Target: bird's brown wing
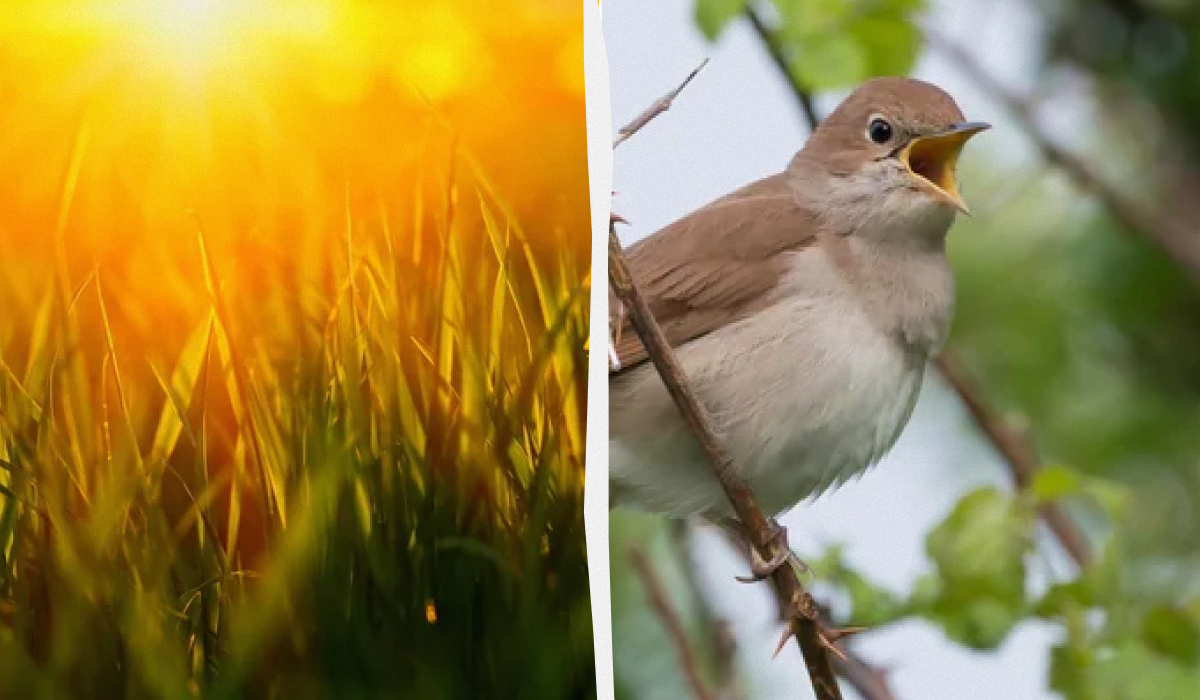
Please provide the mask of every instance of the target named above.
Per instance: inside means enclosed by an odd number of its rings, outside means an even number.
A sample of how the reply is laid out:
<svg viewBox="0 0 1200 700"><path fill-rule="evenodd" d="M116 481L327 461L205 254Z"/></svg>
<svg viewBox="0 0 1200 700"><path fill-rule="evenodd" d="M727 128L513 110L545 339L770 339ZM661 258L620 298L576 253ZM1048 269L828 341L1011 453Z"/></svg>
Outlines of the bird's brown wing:
<svg viewBox="0 0 1200 700"><path fill-rule="evenodd" d="M758 310L770 302L770 294L783 274L778 253L811 245L817 238L817 224L811 214L796 203L783 173L760 180L715 201L630 247L625 253L631 274L672 346L677 347ZM618 298L610 291L610 327L620 364L609 373L610 377L645 362L648 356Z"/></svg>

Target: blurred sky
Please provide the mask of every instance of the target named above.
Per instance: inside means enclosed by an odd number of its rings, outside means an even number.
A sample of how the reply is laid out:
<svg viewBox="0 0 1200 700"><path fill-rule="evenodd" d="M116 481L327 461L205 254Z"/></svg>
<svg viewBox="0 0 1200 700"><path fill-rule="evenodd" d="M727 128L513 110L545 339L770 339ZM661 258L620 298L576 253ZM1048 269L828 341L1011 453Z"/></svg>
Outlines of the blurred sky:
<svg viewBox="0 0 1200 700"><path fill-rule="evenodd" d="M803 142L808 132L790 91L748 23L732 23L715 46L708 44L691 19L694 0L609 0L604 3L604 30L610 71L613 126L618 128L671 88L707 55L712 61L667 112L616 152L614 160L614 210L632 222L621 234L628 244L711 200L753 180L780 171ZM844 542L850 564L897 592L908 590L916 577L931 567L924 554L924 537L966 490L989 483L1009 487L1008 475L989 447L970 435L971 426L954 396L935 378L928 380L912 421L889 458L861 479L783 518L798 552L813 554L825 543ZM971 652L944 639L939 629L921 622L908 622L865 635L854 647L869 661L893 669L892 684L900 700L1039 700L1057 697L1047 690L1048 648L1058 636L1050 627L1028 622L1018 627L996 654ZM812 698L808 683L797 670L802 661L794 644L771 661L779 630L767 586L749 587L732 579L746 567L714 534L704 538L705 584L741 637L742 662L758 698ZM931 3L926 24L968 47L1003 83L1026 93L1035 91L1039 22L1029 8L1015 1L942 0ZM1017 165L1035 157L1032 147L1009 125L1005 114L936 53L924 55L914 74L953 93L968 118L988 121L997 127L965 150L962 171L969 172L972 158ZM1080 115L1061 111L1044 126L1056 136L1069 136ZM817 104L823 115L838 101L834 99ZM972 182L963 181L964 196L971 202Z"/></svg>

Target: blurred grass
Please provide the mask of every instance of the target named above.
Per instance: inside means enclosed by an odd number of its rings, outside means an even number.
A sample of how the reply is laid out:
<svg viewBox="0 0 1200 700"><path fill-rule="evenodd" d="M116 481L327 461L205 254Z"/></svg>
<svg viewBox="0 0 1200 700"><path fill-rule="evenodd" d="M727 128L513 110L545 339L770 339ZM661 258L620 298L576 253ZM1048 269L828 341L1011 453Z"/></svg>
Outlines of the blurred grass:
<svg viewBox="0 0 1200 700"><path fill-rule="evenodd" d="M426 5L343 0L165 3L142 0L13 0L0 17L0 170L0 312L0 698L592 698L595 680L582 512L589 240L581 14L576 5L521 2L501 7L473 0Z"/></svg>
<svg viewBox="0 0 1200 700"><path fill-rule="evenodd" d="M190 289L201 312L167 317L102 264L72 275L61 256L53 278L10 276L0 326L0 694L6 697L262 697L581 698L595 695L582 510L588 282L565 245L560 255L538 254L479 168L460 156L440 187L417 187L401 210L362 214L347 203L345 229L325 235L316 283L264 265L265 280L230 274L238 255L212 245L198 216L192 249L203 279L158 279L155 286ZM182 325L190 328L173 358L140 357L134 329L152 336Z"/></svg>

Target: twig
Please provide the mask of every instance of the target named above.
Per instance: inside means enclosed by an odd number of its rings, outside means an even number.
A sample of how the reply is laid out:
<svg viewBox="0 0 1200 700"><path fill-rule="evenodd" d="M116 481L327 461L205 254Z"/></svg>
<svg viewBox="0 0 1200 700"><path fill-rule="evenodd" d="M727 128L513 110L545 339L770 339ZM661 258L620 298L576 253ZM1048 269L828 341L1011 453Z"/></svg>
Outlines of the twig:
<svg viewBox="0 0 1200 700"><path fill-rule="evenodd" d="M839 650L840 655L835 655L832 661L835 672L849 683L864 700L899 700L889 686L886 670L873 665L854 652L851 647ZM818 606L818 613L820 621L820 629L827 629L830 623L828 611L824 606ZM729 532L721 531L729 543L749 561L747 554ZM781 617L786 617L786 609L780 608Z"/></svg>
<svg viewBox="0 0 1200 700"><path fill-rule="evenodd" d="M1196 283L1200 285L1200 245L1196 245L1195 231L1187 226L1177 225L1138 203L1110 185L1085 161L1053 142L1038 125L1034 116L1034 105L1005 87L986 70L966 49L935 31L925 28L925 34L930 45L953 59L963 72L1007 109L1046 161L1062 170L1078 187L1096 197L1128 233L1143 236L1178 263Z"/></svg>
<svg viewBox="0 0 1200 700"><path fill-rule="evenodd" d="M722 697L726 700L746 700L746 692L741 682L741 678L736 661L738 652L737 641L729 622L724 619L717 619L714 634L714 644Z"/></svg>
<svg viewBox="0 0 1200 700"><path fill-rule="evenodd" d="M620 129L613 143L613 149L615 149L656 117L670 109L674 100L700 72L707 64L709 59L705 58L684 80L678 87L655 102L629 123Z"/></svg>
<svg viewBox="0 0 1200 700"><path fill-rule="evenodd" d="M746 15L754 29L767 49L773 61L789 82L797 99L800 108L807 122L810 132L816 128L820 120L816 112L812 98L809 92L801 87L792 75L787 57L784 53L782 45L773 29L768 27L752 4L748 4L745 11Z"/></svg>
<svg viewBox="0 0 1200 700"><path fill-rule="evenodd" d="M1019 490L1028 490L1039 467L1033 448L1026 438L1008 424L999 413L987 403L978 387L973 384L959 362L949 352L943 352L935 361L937 367L958 396L976 424L1007 463L1016 486ZM1062 508L1056 502L1041 505L1041 514L1044 521L1079 567L1086 567L1093 561L1093 554L1088 540Z"/></svg>
<svg viewBox="0 0 1200 700"><path fill-rule="evenodd" d="M693 600L697 601L698 612L696 616L701 628L702 638L710 642L707 650L714 659L716 672L715 677L716 693L723 700L744 700L747 696L740 674L737 661L738 651L736 638L728 621L717 614L717 607L706 589L700 582L700 567L695 554L696 547L693 538L695 534L695 523L688 520L679 520L674 522L671 532L674 551L678 553L680 565L684 573L684 581Z"/></svg>
<svg viewBox="0 0 1200 700"><path fill-rule="evenodd" d="M645 588L651 604L661 621L676 651L683 676L689 685L696 700L716 700L699 677L692 647L676 613L670 602L661 582L643 551L635 547L630 550L629 554L631 561Z"/></svg>
<svg viewBox="0 0 1200 700"><path fill-rule="evenodd" d="M698 401L670 345L630 275L621 245L615 230L615 221L610 220L609 243L609 269L610 283L669 393L699 442L738 518L749 533L764 561L774 560L777 546L775 534L755 502L747 484L736 474L730 454L716 437L709 414ZM803 587L792 566L780 566L771 574L776 593L789 607L789 631L797 637L817 700L841 700L841 693L827 652L821 641L813 598ZM681 91L682 85L621 130L617 144L629 138L653 118L670 107L670 101Z"/></svg>
<svg viewBox="0 0 1200 700"><path fill-rule="evenodd" d="M836 659L834 663L837 673L853 687L864 700L898 700L897 696L892 691L885 671L869 664L851 651L847 650L845 653L846 659Z"/></svg>

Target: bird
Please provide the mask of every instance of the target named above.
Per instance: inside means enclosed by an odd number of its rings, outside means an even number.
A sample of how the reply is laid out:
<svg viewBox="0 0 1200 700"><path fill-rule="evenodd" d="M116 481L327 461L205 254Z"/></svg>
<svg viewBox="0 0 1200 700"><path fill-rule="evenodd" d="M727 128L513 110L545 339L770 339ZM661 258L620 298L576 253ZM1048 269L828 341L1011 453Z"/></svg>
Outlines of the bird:
<svg viewBox="0 0 1200 700"><path fill-rule="evenodd" d="M991 125L967 120L954 99L935 84L907 77L878 77L860 84L818 125L784 169L715 200L628 247L625 255L630 274L673 348L692 389L711 416L717 436L732 455L734 466L783 541L780 551L793 558L775 517L866 472L891 450L912 415L927 364L946 339L954 311L954 278L946 257L946 237L957 215L970 213L959 191L955 165L966 142ZM633 508L682 519L695 517L739 532L734 512L703 451L666 390L619 299L609 291L613 356L609 377L609 508ZM753 579L763 579L784 560L763 561L750 546Z"/></svg>

